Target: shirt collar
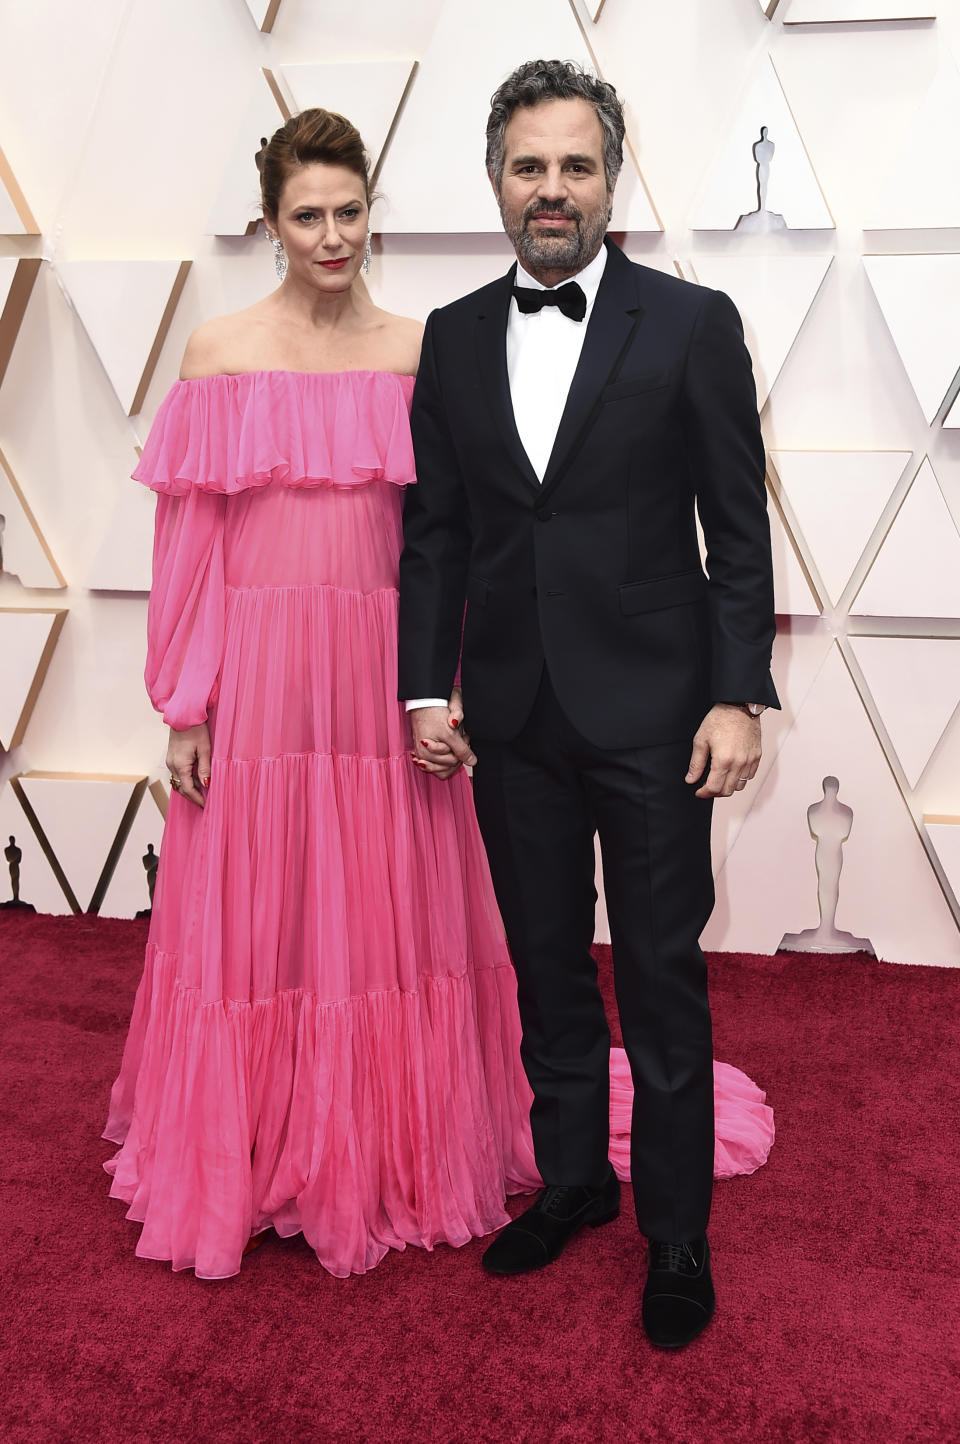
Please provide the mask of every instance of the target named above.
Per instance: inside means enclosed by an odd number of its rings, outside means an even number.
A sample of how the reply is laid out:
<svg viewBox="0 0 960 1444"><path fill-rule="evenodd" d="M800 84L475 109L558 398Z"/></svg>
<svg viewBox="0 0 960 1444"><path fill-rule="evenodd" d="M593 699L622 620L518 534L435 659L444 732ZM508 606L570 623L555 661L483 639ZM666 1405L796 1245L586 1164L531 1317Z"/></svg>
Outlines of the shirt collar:
<svg viewBox="0 0 960 1444"><path fill-rule="evenodd" d="M585 268L567 281L576 281L584 291L588 310L591 308L597 293L607 260L607 248L604 243L598 253ZM527 272L518 260L515 281L516 286L545 290L553 288L546 287Z"/></svg>

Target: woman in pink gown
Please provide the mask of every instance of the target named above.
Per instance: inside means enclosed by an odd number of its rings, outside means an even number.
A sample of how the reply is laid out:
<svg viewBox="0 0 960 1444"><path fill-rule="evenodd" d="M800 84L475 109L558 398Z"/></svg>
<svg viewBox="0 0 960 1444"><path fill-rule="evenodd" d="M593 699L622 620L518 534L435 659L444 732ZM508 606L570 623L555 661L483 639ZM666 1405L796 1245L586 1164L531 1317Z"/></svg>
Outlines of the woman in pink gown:
<svg viewBox="0 0 960 1444"><path fill-rule="evenodd" d="M145 966L105 1136L121 1146L106 1167L141 1232L136 1253L215 1279L235 1274L251 1238L271 1226L283 1236L300 1232L333 1275L365 1272L391 1248L465 1243L506 1223L505 1196L538 1187L528 1120L530 1092L521 1068L515 982L463 771L441 783L417 770L396 677L397 580L403 489L415 481L408 417L420 328L375 308L359 278L367 235L368 184L362 142L342 117L307 111L279 130L261 157L265 221L283 244L289 268L279 289L246 312L200 327L152 429L135 477L158 493L153 585L148 622L147 690L172 729L168 761L177 780L163 843ZM734 1111L736 1172L759 1165L771 1138L758 1091ZM629 1119L629 1075L621 1054L614 1064L614 1108ZM627 1155L622 1137L613 1154L622 1173Z"/></svg>

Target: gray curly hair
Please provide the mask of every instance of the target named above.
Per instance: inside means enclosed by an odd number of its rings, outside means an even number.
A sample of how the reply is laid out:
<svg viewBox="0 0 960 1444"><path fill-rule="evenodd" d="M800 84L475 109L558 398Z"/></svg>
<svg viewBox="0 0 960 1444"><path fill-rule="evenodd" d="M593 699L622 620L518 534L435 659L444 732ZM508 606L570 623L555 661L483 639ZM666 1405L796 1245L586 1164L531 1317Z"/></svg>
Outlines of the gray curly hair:
<svg viewBox="0 0 960 1444"><path fill-rule="evenodd" d="M623 144L625 129L622 107L615 88L574 62L555 60L536 60L523 63L498 87L491 99L491 109L486 128L486 166L498 193L501 189L505 160L505 129L516 109L555 99L584 99L594 107L602 129L605 177L608 191L612 191L623 165Z"/></svg>

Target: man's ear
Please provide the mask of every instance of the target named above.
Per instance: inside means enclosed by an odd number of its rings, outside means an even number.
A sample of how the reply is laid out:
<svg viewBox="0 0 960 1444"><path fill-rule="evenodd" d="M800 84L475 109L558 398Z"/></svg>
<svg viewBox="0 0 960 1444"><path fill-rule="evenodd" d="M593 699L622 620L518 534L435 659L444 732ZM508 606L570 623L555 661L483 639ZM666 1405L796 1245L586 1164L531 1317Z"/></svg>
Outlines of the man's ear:
<svg viewBox="0 0 960 1444"><path fill-rule="evenodd" d="M488 171L487 174L496 200L499 206L501 198L501 193L496 181L492 172Z"/></svg>

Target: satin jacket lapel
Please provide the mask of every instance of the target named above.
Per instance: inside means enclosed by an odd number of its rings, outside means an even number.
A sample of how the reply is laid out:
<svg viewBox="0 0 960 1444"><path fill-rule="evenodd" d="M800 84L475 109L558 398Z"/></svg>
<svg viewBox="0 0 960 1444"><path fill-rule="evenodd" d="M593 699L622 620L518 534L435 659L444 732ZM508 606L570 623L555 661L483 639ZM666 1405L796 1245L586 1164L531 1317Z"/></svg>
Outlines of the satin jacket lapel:
<svg viewBox="0 0 960 1444"><path fill-rule="evenodd" d="M622 358L643 314L638 301L634 271L618 247L608 241L608 258L587 327L586 335L540 491L545 494L552 490L561 479L567 462L586 427L615 366Z"/></svg>
<svg viewBox="0 0 960 1444"><path fill-rule="evenodd" d="M510 393L506 359L506 331L516 266L490 289L491 298L478 314L476 330L479 366L486 398L495 422L523 480L537 493L541 491L540 483L520 439L515 420Z"/></svg>

